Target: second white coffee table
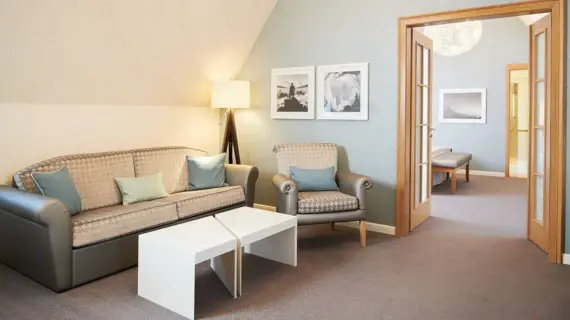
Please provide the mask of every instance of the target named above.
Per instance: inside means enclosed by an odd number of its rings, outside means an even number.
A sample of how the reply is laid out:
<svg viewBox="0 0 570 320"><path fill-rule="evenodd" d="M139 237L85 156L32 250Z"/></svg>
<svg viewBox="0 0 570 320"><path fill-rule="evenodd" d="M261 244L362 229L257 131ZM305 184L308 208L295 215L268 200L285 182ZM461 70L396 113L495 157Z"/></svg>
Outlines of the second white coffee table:
<svg viewBox="0 0 570 320"><path fill-rule="evenodd" d="M241 295L242 289L242 262L240 251L242 247L246 248L244 252L296 267L297 265L297 219L295 216L283 214L247 207L241 207L233 210L214 215L216 219L232 233L238 238L238 295Z"/></svg>

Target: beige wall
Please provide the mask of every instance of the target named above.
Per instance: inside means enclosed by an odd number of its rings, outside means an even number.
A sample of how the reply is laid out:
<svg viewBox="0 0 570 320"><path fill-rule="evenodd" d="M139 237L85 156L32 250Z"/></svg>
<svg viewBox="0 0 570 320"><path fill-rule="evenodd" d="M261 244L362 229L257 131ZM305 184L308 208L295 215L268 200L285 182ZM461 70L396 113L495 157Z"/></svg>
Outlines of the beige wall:
<svg viewBox="0 0 570 320"><path fill-rule="evenodd" d="M207 107L211 80L231 78L239 70L277 0L211 0L205 1L167 0L0 0L0 183L22 167L47 158L71 153L104 151L170 145L186 145L214 152L219 149L218 112Z"/></svg>
<svg viewBox="0 0 570 320"><path fill-rule="evenodd" d="M205 107L132 106L120 105L61 105L0 103L0 182L9 181L11 175L20 168L51 157L82 152L97 152L156 146L181 145L203 149L211 153L218 151L218 111Z"/></svg>
<svg viewBox="0 0 570 320"><path fill-rule="evenodd" d="M1 0L0 8L0 101L35 103L76 104L107 104L203 106L209 103L209 91L211 80L229 78L239 71L259 33L277 0L210 0L206 1L166 0Z"/></svg>

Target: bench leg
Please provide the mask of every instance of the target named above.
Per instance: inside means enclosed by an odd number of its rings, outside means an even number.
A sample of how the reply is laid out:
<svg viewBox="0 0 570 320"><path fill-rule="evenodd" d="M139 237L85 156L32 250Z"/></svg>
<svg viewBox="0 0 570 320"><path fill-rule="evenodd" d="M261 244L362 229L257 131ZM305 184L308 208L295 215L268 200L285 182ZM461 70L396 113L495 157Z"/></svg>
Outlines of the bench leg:
<svg viewBox="0 0 570 320"><path fill-rule="evenodd" d="M456 170L454 169L451 173L451 183L452 193L455 193L456 191Z"/></svg>
<svg viewBox="0 0 570 320"><path fill-rule="evenodd" d="M466 167L466 181L469 182L469 171L470 163L468 160Z"/></svg>

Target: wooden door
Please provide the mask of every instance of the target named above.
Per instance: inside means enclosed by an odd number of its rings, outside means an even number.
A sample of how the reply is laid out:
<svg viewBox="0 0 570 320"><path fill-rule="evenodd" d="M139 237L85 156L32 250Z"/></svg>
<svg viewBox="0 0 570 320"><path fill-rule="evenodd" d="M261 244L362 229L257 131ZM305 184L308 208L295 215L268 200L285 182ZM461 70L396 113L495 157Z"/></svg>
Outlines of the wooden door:
<svg viewBox="0 0 570 320"><path fill-rule="evenodd" d="M411 199L410 230L412 230L430 217L431 209L431 194L432 184L431 161L432 115L432 60L433 47L432 40L417 31L412 30L412 75L411 79L412 87L411 97L412 115L412 123L411 127L413 132L411 138L412 145L411 160Z"/></svg>
<svg viewBox="0 0 570 320"><path fill-rule="evenodd" d="M528 238L548 254L549 242L549 211L547 198L550 178L549 155L550 153L548 149L550 123L549 122L551 94L551 15L547 15L530 26L530 111L530 153L528 207Z"/></svg>

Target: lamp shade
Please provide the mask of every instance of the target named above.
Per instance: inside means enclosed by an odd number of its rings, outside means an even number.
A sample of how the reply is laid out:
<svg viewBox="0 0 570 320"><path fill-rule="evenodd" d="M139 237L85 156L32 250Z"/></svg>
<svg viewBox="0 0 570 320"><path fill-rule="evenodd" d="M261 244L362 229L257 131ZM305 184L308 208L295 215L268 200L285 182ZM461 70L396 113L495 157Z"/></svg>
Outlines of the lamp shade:
<svg viewBox="0 0 570 320"><path fill-rule="evenodd" d="M250 102L250 86L249 81L243 81L232 80L228 81L223 81L215 82L212 88L211 97L211 108L249 108Z"/></svg>

